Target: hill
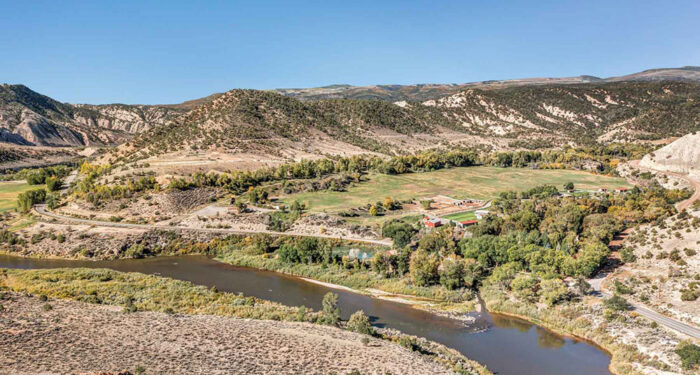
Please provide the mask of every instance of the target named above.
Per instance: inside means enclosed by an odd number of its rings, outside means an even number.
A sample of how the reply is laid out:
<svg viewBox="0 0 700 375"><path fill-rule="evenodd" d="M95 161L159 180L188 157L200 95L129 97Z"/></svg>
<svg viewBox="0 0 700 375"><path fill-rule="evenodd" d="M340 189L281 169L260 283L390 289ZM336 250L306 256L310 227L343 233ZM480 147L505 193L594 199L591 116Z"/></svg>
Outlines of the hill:
<svg viewBox="0 0 700 375"><path fill-rule="evenodd" d="M679 136L698 129L700 122L700 83L663 81L665 82L627 82L593 83L585 85L556 85L513 87L496 90L482 90L472 89L435 100L425 101L422 105L438 108L449 122L458 124L471 133L523 140L545 140L555 144L562 142L573 142L578 144L659 139L671 136Z"/></svg>
<svg viewBox="0 0 700 375"><path fill-rule="evenodd" d="M155 106L113 104L109 105L74 105L60 102L34 91L23 85L15 85L1 84L0 89L0 141L20 145L55 146L63 147L70 146L95 146L120 144L133 134L166 122L185 111L181 109Z"/></svg>
<svg viewBox="0 0 700 375"><path fill-rule="evenodd" d="M389 154L432 147L450 143L487 144L499 147L530 148L551 147L567 143L580 144L606 143L616 141L641 141L677 136L696 130L700 121L700 84L681 82L615 82L583 85L555 85L512 87L496 90L471 89L438 99L417 103L400 102L392 103L376 100L338 99L314 101L302 101L270 91L232 90L178 118L170 124L159 126L135 138L121 155L134 159L175 152L195 152L252 153L298 158L303 152L342 154L365 151Z"/></svg>
<svg viewBox="0 0 700 375"><path fill-rule="evenodd" d="M646 168L684 174L688 174L691 178L700 179L700 132L688 134L663 147L644 157L639 165Z"/></svg>

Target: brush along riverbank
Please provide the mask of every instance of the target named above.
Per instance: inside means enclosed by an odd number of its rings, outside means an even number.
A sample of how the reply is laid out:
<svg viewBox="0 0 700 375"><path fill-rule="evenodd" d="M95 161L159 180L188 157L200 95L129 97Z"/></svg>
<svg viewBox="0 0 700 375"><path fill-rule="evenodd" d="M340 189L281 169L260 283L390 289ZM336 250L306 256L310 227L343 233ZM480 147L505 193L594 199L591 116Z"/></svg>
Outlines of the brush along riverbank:
<svg viewBox="0 0 700 375"><path fill-rule="evenodd" d="M209 373L296 373L325 374L332 372L344 374L356 369L362 373L425 374L491 374L486 369L455 351L436 343L386 329L370 336L316 323L325 315L302 308L289 307L255 298L226 293L162 277L97 269L4 270L0 271L0 303L4 311L0 321L0 329L9 335L2 335L3 347L17 350L4 350L0 360L3 368L18 369L12 373L52 371L77 372L141 367L151 372L176 374L203 371ZM45 348L61 348L50 351Z"/></svg>
<svg viewBox="0 0 700 375"><path fill-rule="evenodd" d="M260 255L249 255L239 249L233 249L218 253L214 260L236 266L245 267L277 272L302 278L309 282L317 283L332 288L341 289L372 296L372 297L407 304L413 307L457 319L465 319L464 314L475 311L477 304L476 295L470 289L449 290L439 285L424 287L411 285L407 278L385 278L371 270L359 268L349 268L341 264L312 264L298 263L290 264L277 258Z"/></svg>
<svg viewBox="0 0 700 375"><path fill-rule="evenodd" d="M563 335L573 336L593 343L611 354L610 371L617 375L670 374L691 374L682 370L679 358L673 351L680 339L676 334L665 329L631 311L617 311L605 307L600 298L588 296L552 306L530 303L517 298L501 289L498 285L485 285L480 290L480 294L487 308L490 312L518 317Z"/></svg>

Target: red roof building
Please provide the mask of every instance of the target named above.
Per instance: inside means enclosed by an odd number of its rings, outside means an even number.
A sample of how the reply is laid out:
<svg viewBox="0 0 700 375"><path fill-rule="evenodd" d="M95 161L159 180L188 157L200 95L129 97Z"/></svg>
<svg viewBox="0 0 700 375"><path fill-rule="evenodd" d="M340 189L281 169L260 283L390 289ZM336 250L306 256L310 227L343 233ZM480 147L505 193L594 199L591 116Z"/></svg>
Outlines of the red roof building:
<svg viewBox="0 0 700 375"><path fill-rule="evenodd" d="M464 221L460 221L459 224L463 227L465 227L477 224L478 222L478 220L466 220Z"/></svg>

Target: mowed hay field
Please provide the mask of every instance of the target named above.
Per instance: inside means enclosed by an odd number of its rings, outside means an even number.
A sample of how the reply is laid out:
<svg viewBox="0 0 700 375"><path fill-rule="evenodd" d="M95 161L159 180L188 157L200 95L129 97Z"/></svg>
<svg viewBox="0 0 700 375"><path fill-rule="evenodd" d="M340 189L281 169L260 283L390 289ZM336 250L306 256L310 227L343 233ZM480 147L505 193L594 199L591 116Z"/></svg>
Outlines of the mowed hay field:
<svg viewBox="0 0 700 375"><path fill-rule="evenodd" d="M17 196L21 193L29 190L38 189L44 187L44 185L30 185L25 182L13 181L7 182L0 182L0 213L13 210L16 208L17 204L16 205Z"/></svg>
<svg viewBox="0 0 700 375"><path fill-rule="evenodd" d="M397 200L403 200L444 195L459 199L467 198L484 199L494 198L499 192L511 190L519 191L545 184L553 185L561 190L565 182L574 182L576 189L596 189L603 187L610 189L630 186L625 179L598 175L582 171L560 170L536 170L524 168L466 167L440 170L431 172L397 175L369 174L369 180L348 188L346 192L323 191L294 194L281 198L287 205L294 200L310 203L310 212L333 212L358 207L383 200L387 197Z"/></svg>
<svg viewBox="0 0 700 375"><path fill-rule="evenodd" d="M463 212L441 216L444 217L444 218L457 221L476 220L476 214L472 211L465 211L467 212Z"/></svg>

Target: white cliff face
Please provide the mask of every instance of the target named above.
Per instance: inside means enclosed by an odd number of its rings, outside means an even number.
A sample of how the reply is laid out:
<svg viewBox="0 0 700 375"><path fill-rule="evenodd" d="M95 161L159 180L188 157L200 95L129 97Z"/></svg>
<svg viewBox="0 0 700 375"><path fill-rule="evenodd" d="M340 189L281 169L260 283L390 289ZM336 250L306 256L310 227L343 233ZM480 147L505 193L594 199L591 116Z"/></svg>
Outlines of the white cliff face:
<svg viewBox="0 0 700 375"><path fill-rule="evenodd" d="M132 134L140 133L172 120L181 114L181 112L167 107L138 105L134 106L114 105L76 105L79 107L89 109L100 114L100 118L77 116L76 121L83 124L108 129L117 130Z"/></svg>
<svg viewBox="0 0 700 375"><path fill-rule="evenodd" d="M12 85L2 84L0 88L0 141L23 145L58 146L85 146L118 144L129 138L131 134L139 133L170 121L183 113L183 109L161 106L131 105L75 105L59 102L21 85Z"/></svg>
<svg viewBox="0 0 700 375"><path fill-rule="evenodd" d="M700 178L700 132L695 132L684 136L654 152L645 156L640 163L640 166L660 170L688 174L692 177L696 178Z"/></svg>

